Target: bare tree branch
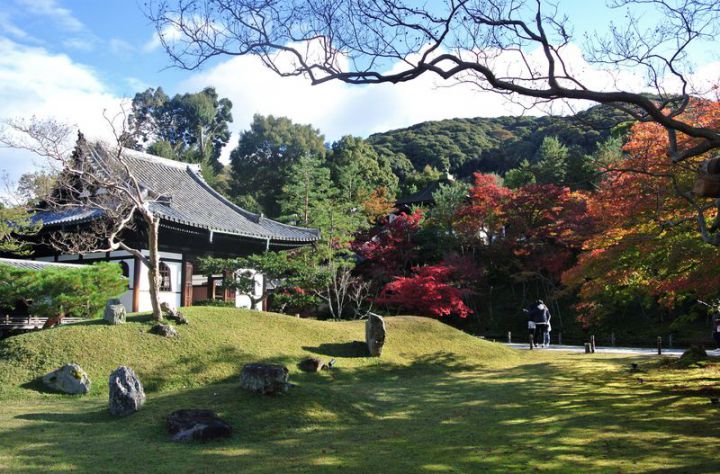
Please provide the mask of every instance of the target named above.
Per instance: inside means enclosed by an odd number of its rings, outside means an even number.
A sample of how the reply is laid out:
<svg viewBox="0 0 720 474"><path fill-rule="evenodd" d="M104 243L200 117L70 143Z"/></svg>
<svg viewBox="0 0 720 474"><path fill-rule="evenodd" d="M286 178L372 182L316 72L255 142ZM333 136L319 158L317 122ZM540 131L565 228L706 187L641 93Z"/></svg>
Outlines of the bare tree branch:
<svg viewBox="0 0 720 474"><path fill-rule="evenodd" d="M148 267L151 301L155 320L163 319L158 297L160 284L158 238L160 218L153 210L153 204L162 202L165 197L144 185L141 177L135 175L128 164L122 140L128 136L125 126L128 120L123 111L114 118L105 117L115 138L115 143L90 143L80 133L73 150L69 145L72 128L52 120L16 120L6 122L0 141L5 146L27 150L41 156L54 163L61 170L51 193L43 198L37 208L39 215L54 215L82 216L86 222L44 231L45 242L59 252L71 254L125 250ZM127 238L138 234L147 234L147 245L143 248L132 247ZM120 130L113 125L119 120L121 125Z"/></svg>
<svg viewBox="0 0 720 474"><path fill-rule="evenodd" d="M625 25L612 25L609 35L585 38L586 61L618 72L629 71L644 75L652 95L624 89L628 84L615 83L615 90L590 88L571 68L565 52L574 39L568 18L559 14L556 4L541 0L447 0L427 5L397 0L153 0L147 7L147 16L155 23L159 37L175 66L194 70L217 56L257 55L274 71L283 76L306 76L314 85L336 80L352 84L401 83L411 81L425 74L477 84L480 88L530 100L530 106L564 99L589 101L621 107L638 119L656 121L668 131L668 155L675 163L720 148L720 129L694 125L681 117L693 92L688 76L692 69L689 52L696 43L714 39L720 31L720 4L713 0L615 0L609 7L629 10ZM664 22L658 25L645 25L633 8L657 10ZM677 133L697 139L697 143L686 149L677 146ZM680 86L666 91L669 77Z"/></svg>

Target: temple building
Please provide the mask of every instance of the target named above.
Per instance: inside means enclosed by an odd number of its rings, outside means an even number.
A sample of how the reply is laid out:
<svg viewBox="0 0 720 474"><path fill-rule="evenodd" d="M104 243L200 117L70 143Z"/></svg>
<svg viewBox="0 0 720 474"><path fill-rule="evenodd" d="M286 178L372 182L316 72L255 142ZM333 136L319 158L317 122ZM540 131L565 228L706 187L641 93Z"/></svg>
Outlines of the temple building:
<svg viewBox="0 0 720 474"><path fill-rule="evenodd" d="M249 307L251 301L247 296L224 290L222 286L223 275L203 275L195 271L197 259L206 256L226 258L246 256L255 253L289 249L313 243L319 239L319 230L286 225L247 211L232 203L209 185L202 177L199 165L175 161L132 150L124 150L122 155L131 175L137 177L143 187L163 196L162 200L152 201L152 211L160 217L159 241L161 282L160 300L175 306L188 306L203 300L234 302L237 307ZM38 245L31 259L42 261L70 263L90 263L100 261L116 261L128 279L128 289L120 299L129 311L151 311L147 266L127 251L75 254L59 254L49 245ZM67 211L40 211L34 215L43 225L39 238L59 229L65 232L82 232L96 220L103 218L102 212L96 209L75 208ZM142 221L138 220L137 230L123 236L123 241L135 249L147 248ZM106 153L101 144L85 142L84 146L78 145L76 153ZM256 294L263 284L262 275L256 275Z"/></svg>
<svg viewBox="0 0 720 474"><path fill-rule="evenodd" d="M415 193L399 199L395 203L395 208L400 212L410 213L412 208L417 206L422 207L431 207L435 205L433 194L440 189L442 185L448 185L455 182L455 178L447 171L441 178L430 182L426 186Z"/></svg>

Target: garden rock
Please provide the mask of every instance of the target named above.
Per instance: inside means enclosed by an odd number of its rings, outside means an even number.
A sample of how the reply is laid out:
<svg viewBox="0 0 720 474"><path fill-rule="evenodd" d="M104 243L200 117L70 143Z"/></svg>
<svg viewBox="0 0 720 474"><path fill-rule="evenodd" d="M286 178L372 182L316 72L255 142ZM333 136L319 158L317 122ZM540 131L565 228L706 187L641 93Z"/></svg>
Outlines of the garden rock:
<svg viewBox="0 0 720 474"><path fill-rule="evenodd" d="M386 337L386 329L384 319L380 316L371 312L365 324L366 342L370 356L379 357L382 352Z"/></svg>
<svg viewBox="0 0 720 474"><path fill-rule="evenodd" d="M150 331L153 334L159 335L165 337L177 337L178 333L176 329L169 325L158 323L151 328Z"/></svg>
<svg viewBox="0 0 720 474"><path fill-rule="evenodd" d="M678 361L680 365L689 365L694 364L700 361L708 359L707 353L703 347L698 345L693 345L685 351L681 356Z"/></svg>
<svg viewBox="0 0 720 474"><path fill-rule="evenodd" d="M307 358L300 361L298 365L299 369L304 372L318 372L322 370L326 367L325 363L319 358Z"/></svg>
<svg viewBox="0 0 720 474"><path fill-rule="evenodd" d="M188 321L177 309L170 307L168 303L163 302L161 305L161 311L164 317L173 321L174 321L178 324L188 324Z"/></svg>
<svg viewBox="0 0 720 474"><path fill-rule="evenodd" d="M243 367L240 378L241 387L252 392L264 394L273 394L285 392L289 388L288 377L288 369L284 366L272 364L258 364L248 364Z"/></svg>
<svg viewBox="0 0 720 474"><path fill-rule="evenodd" d="M125 366L121 366L111 373L109 379L109 409L112 416L124 416L129 415L139 410L144 404L146 398L143 387L139 379L132 369Z"/></svg>
<svg viewBox="0 0 720 474"><path fill-rule="evenodd" d="M53 390L68 394L87 394L90 389L91 382L87 374L79 365L73 363L67 364L49 373L42 378L43 383L49 388Z"/></svg>
<svg viewBox="0 0 720 474"><path fill-rule="evenodd" d="M126 322L126 309L122 304L119 299L111 299L107 301L105 308L103 319L108 323L112 325L122 324Z"/></svg>
<svg viewBox="0 0 720 474"><path fill-rule="evenodd" d="M218 417L212 410L183 409L171 413L166 420L166 426L169 433L173 435L172 440L177 442L196 441L209 441L214 439L231 437L233 431L232 427L227 423Z"/></svg>

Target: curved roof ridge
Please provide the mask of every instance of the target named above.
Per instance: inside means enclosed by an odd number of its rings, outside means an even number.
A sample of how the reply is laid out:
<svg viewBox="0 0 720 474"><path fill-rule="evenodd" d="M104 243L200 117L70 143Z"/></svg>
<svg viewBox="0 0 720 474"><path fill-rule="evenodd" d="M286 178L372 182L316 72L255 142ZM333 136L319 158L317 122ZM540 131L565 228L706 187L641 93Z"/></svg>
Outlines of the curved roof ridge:
<svg viewBox="0 0 720 474"><path fill-rule="evenodd" d="M321 234L320 229L312 228L305 227L282 223L276 220L267 218L260 215L261 219L260 224L262 224L262 221L265 220L270 221L273 225L294 230L302 231L307 232L319 238Z"/></svg>
<svg viewBox="0 0 720 474"><path fill-rule="evenodd" d="M113 171L103 164L104 159L111 160L122 159L115 156L119 150L129 171L135 175L142 186L168 199L159 199L152 202L153 211L158 213L162 219L211 231L263 240L286 242L308 243L318 240L320 234L318 230L283 224L251 212L239 206L216 190L202 177L200 165L187 163L160 157L148 153L126 148L113 150L111 145L100 141L88 142L81 138L78 142L79 152L99 158L98 163L106 173ZM58 225L68 223L80 223L98 217L90 210L84 209L73 213L47 212L38 217L47 225Z"/></svg>
<svg viewBox="0 0 720 474"><path fill-rule="evenodd" d="M188 171L193 178L209 192L222 202L245 217L262 226L263 226L264 221L269 221L272 225L307 233L314 236L319 237L321 230L285 224L277 221L263 216L263 215L250 212L234 203L210 186L202 177L199 172L188 168Z"/></svg>
<svg viewBox="0 0 720 474"><path fill-rule="evenodd" d="M195 170L189 167L186 169L192 177L202 186L222 202L252 221L256 223L259 223L261 215L250 212L239 206L231 201L209 185L202 176L199 169Z"/></svg>
<svg viewBox="0 0 720 474"><path fill-rule="evenodd" d="M174 168L187 169L195 169L200 170L201 166L200 164L185 162L162 157L144 152L125 147L121 148L124 156L126 154L133 158L153 162ZM102 143L101 146L105 146Z"/></svg>

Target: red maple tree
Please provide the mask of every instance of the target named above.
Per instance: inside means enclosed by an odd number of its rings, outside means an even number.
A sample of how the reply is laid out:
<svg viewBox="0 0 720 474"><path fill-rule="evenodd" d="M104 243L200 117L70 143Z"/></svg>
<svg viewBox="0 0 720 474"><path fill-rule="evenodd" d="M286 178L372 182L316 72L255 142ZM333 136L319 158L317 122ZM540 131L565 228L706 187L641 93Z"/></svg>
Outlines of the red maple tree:
<svg viewBox="0 0 720 474"><path fill-rule="evenodd" d="M430 316L439 318L452 315L464 318L473 313L463 300L474 292L466 287L477 279L480 273L476 266L468 259L451 258L443 261L440 264L413 268L413 275L408 277L398 277L386 284L375 302L399 307L414 314Z"/></svg>

